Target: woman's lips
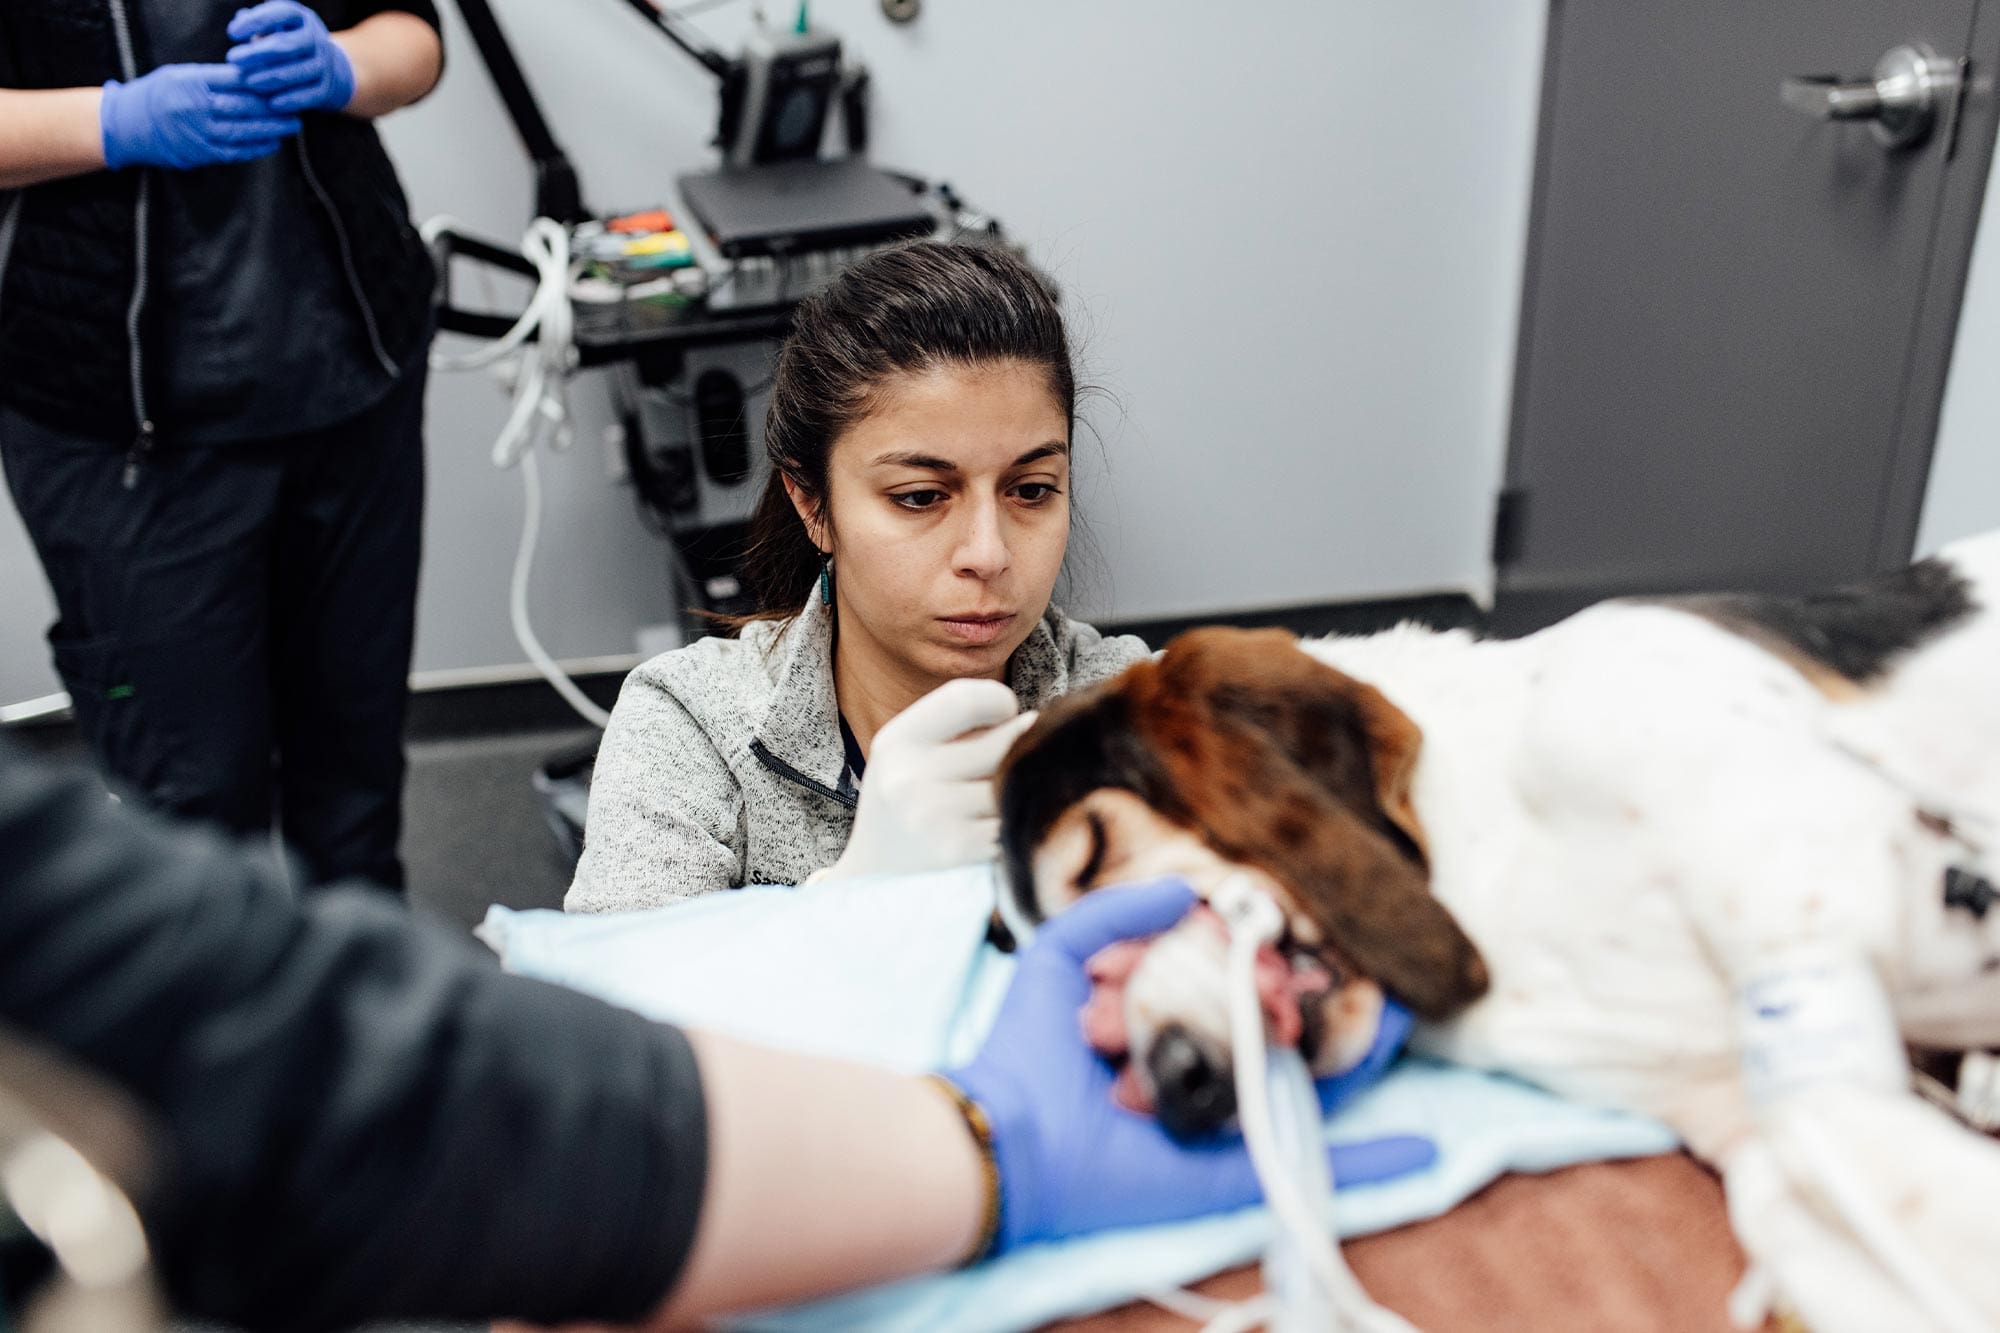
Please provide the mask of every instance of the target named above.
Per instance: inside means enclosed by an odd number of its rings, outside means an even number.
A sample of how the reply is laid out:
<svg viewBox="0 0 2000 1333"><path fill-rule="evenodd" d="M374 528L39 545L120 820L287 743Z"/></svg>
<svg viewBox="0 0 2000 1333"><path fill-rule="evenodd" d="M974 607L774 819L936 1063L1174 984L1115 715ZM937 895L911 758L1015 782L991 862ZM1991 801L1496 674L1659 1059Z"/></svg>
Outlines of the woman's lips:
<svg viewBox="0 0 2000 1333"><path fill-rule="evenodd" d="M947 633L966 644L977 646L990 644L1000 638L1015 619L1013 614L999 616L958 618L939 618Z"/></svg>

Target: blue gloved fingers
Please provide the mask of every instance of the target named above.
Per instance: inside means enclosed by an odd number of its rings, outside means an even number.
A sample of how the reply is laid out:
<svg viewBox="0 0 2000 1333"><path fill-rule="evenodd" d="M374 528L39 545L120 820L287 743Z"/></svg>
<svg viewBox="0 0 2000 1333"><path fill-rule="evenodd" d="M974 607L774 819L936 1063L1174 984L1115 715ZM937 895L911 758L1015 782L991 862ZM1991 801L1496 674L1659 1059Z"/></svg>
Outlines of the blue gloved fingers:
<svg viewBox="0 0 2000 1333"><path fill-rule="evenodd" d="M1375 1037L1368 1051L1355 1066L1316 1081L1315 1087L1323 1110L1330 1111L1379 1080L1389 1064L1396 1059L1414 1027L1414 1017L1395 999L1386 997Z"/></svg>
<svg viewBox="0 0 2000 1333"><path fill-rule="evenodd" d="M1243 1141L1233 1135L1197 1145L1173 1145L1178 1161L1161 1160L1154 1170L1159 1185L1151 1191L1166 1208L1159 1216L1134 1221L1168 1221L1226 1211L1263 1202L1264 1191ZM1412 1134L1332 1144L1327 1151L1336 1189L1384 1181L1429 1167L1437 1160L1434 1141Z"/></svg>
<svg viewBox="0 0 2000 1333"><path fill-rule="evenodd" d="M271 112L287 115L292 115L311 110L322 109L327 99L326 90L316 83L311 85L291 89L270 95L267 104Z"/></svg>
<svg viewBox="0 0 2000 1333"><path fill-rule="evenodd" d="M240 67L258 68L265 66L295 62L310 56L320 41L319 25L284 29L266 33L231 46L227 56L229 62Z"/></svg>
<svg viewBox="0 0 2000 1333"><path fill-rule="evenodd" d="M243 86L243 75L240 69L226 62L207 63L162 67L184 71L191 77L196 78L217 95L241 90Z"/></svg>
<svg viewBox="0 0 2000 1333"><path fill-rule="evenodd" d="M233 92L215 93L211 105L211 113L220 120L244 121L270 118L273 109L269 100L251 93Z"/></svg>
<svg viewBox="0 0 2000 1333"><path fill-rule="evenodd" d="M1347 1186L1383 1181L1428 1168L1436 1162L1437 1152L1434 1140L1416 1135L1400 1135L1330 1145L1329 1158L1337 1191Z"/></svg>
<svg viewBox="0 0 2000 1333"><path fill-rule="evenodd" d="M243 42L265 33L305 25L308 20L308 11L292 0L266 0L251 8L237 11L227 28L227 34L233 42Z"/></svg>
<svg viewBox="0 0 2000 1333"><path fill-rule="evenodd" d="M1197 1144L1177 1144L1152 1120L1121 1110L1089 1126L1087 1156L1054 1173L1003 1173L1002 1252L1024 1244L1115 1227L1154 1225L1230 1211L1262 1203L1265 1195L1243 1140L1233 1135L1219 1135ZM1435 1143L1421 1136L1399 1135L1332 1145L1327 1151L1337 1189L1381 1182L1429 1167L1436 1161Z"/></svg>
<svg viewBox="0 0 2000 1333"><path fill-rule="evenodd" d="M217 123L208 137L219 149L227 149L269 140L273 143L300 133L301 122L295 117L267 117Z"/></svg>
<svg viewBox="0 0 2000 1333"><path fill-rule="evenodd" d="M283 113L343 110L357 91L352 62L317 14L288 0L271 0L266 4L245 12L231 26L232 35L248 35L227 53L227 60L242 71L244 88L273 100L273 109Z"/></svg>
<svg viewBox="0 0 2000 1333"><path fill-rule="evenodd" d="M245 87L251 92L270 99L289 94L304 94L315 97L325 96L327 85L324 68L318 61L308 61L297 65L283 66L245 74Z"/></svg>
<svg viewBox="0 0 2000 1333"><path fill-rule="evenodd" d="M231 65L245 71L247 84L253 85L256 77L272 78L289 74L295 78L312 71L319 41L318 34L312 30L297 29L261 37L229 49L226 58Z"/></svg>
<svg viewBox="0 0 2000 1333"><path fill-rule="evenodd" d="M261 157L271 150L267 142L299 132L296 119L272 114L264 100L243 90L241 71L224 63L207 64L169 64L127 83L109 82L104 87L100 113L106 163L113 171L140 164L183 171L219 163L245 160L244 152Z"/></svg>
<svg viewBox="0 0 2000 1333"><path fill-rule="evenodd" d="M1132 1198L1138 1213L1115 1224L1136 1224L1180 1220L1254 1205L1264 1200L1264 1192L1244 1142L1233 1135L1194 1145L1176 1145L1160 1131L1158 1158L1151 1166L1143 1198ZM1337 1189L1384 1181L1431 1166L1437 1158L1433 1140L1411 1134L1334 1144L1327 1151Z"/></svg>
<svg viewBox="0 0 2000 1333"><path fill-rule="evenodd" d="M1122 940L1161 933L1177 923L1194 905L1198 898L1183 878L1175 877L1097 890L1050 918L1037 932L1029 954L1056 949L1079 965L1098 951Z"/></svg>

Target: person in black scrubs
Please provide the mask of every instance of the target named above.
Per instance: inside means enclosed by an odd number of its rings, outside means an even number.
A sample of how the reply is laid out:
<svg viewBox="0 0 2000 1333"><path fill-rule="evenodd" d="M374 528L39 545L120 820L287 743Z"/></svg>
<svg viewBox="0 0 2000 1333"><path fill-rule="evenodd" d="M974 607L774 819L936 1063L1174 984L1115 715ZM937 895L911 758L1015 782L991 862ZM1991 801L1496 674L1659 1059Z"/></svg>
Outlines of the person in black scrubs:
<svg viewBox="0 0 2000 1333"><path fill-rule="evenodd" d="M0 7L0 463L57 601L52 654L103 774L160 809L252 833L277 824L316 884L351 876L398 888L405 697L411 655L423 492L422 421L433 270L371 120L423 97L443 68L437 13L430 0L272 0L245 10L214 0L44 0Z"/></svg>

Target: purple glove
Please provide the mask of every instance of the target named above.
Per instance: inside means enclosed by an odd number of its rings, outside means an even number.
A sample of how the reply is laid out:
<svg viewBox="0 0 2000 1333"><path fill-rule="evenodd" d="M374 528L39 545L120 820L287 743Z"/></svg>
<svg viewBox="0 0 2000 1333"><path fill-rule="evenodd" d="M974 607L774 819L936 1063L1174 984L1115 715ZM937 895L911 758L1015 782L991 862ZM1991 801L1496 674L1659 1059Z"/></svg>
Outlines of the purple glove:
<svg viewBox="0 0 2000 1333"><path fill-rule="evenodd" d="M946 1076L988 1114L1001 1184L1001 1223L994 1251L1106 1228L1165 1222L1246 1206L1263 1197L1247 1152L1239 1137L1188 1146L1177 1145L1157 1122L1117 1106L1112 1099L1113 1070L1083 1039L1079 1015L1091 991L1084 964L1095 952L1119 940L1162 932L1181 918L1197 900L1183 880L1172 879L1128 888L1098 890L1047 922L1027 948L992 1031L972 1063ZM1342 1185L1379 1180L1422 1168L1435 1160L1435 1145L1427 1138L1403 1136L1335 1146L1330 1150L1336 1181ZM1409 1033L1407 1014L1385 1018L1375 1047L1355 1069L1319 1083L1322 1104L1329 1107L1377 1078Z"/></svg>
<svg viewBox="0 0 2000 1333"><path fill-rule="evenodd" d="M236 12L226 32L236 44L227 54L228 61L243 72L245 88L269 98L271 109L283 113L345 110L356 93L356 77L348 54L335 42L320 15L295 0L269 0L252 8Z"/></svg>
<svg viewBox="0 0 2000 1333"><path fill-rule="evenodd" d="M294 117L274 114L264 99L243 90L240 72L226 64L169 64L127 83L105 83L99 115L106 163L113 171L136 165L184 169L256 159L274 152L283 139L299 132L300 122Z"/></svg>

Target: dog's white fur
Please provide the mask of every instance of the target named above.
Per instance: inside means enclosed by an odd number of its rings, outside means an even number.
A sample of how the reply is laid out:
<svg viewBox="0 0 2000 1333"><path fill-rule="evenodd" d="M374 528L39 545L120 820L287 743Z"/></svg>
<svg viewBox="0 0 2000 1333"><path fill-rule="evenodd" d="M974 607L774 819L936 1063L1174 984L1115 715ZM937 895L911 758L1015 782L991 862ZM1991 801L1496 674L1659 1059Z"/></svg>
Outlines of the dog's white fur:
<svg viewBox="0 0 2000 1333"><path fill-rule="evenodd" d="M1966 865L2000 881L2000 533L1948 548L1943 557L1971 582L1980 608L1849 700L1835 700L1774 654L1694 614L1660 605L1608 603L1521 641L1490 641L1408 627L1377 636L1306 641L1302 649L1381 691L1424 732L1412 799L1429 848L1432 889L1484 953L1492 991L1455 1020L1420 1032L1421 1047L1463 1063L1513 1072L1569 1096L1660 1116L1724 1174L1733 1225L1780 1302L1818 1331L2000 1326L2000 1148L1905 1091L1838 1082L1755 1107L1745 1091L1736 1007L1737 989L1804 945L1857 959L1871 968L1903 1034L1913 1042L1958 1047L2000 1045L2000 910L1980 920L1941 901L1945 868ZM1828 1150L1847 1163L1848 1186L1888 1234L1858 1235L1823 1166ZM1133 991L1184 986L1160 969L1141 969ZM1940 1274L1949 1290L1942 1305L1914 1294ZM1152 1008L1188 1015L1171 994L1157 993Z"/></svg>

